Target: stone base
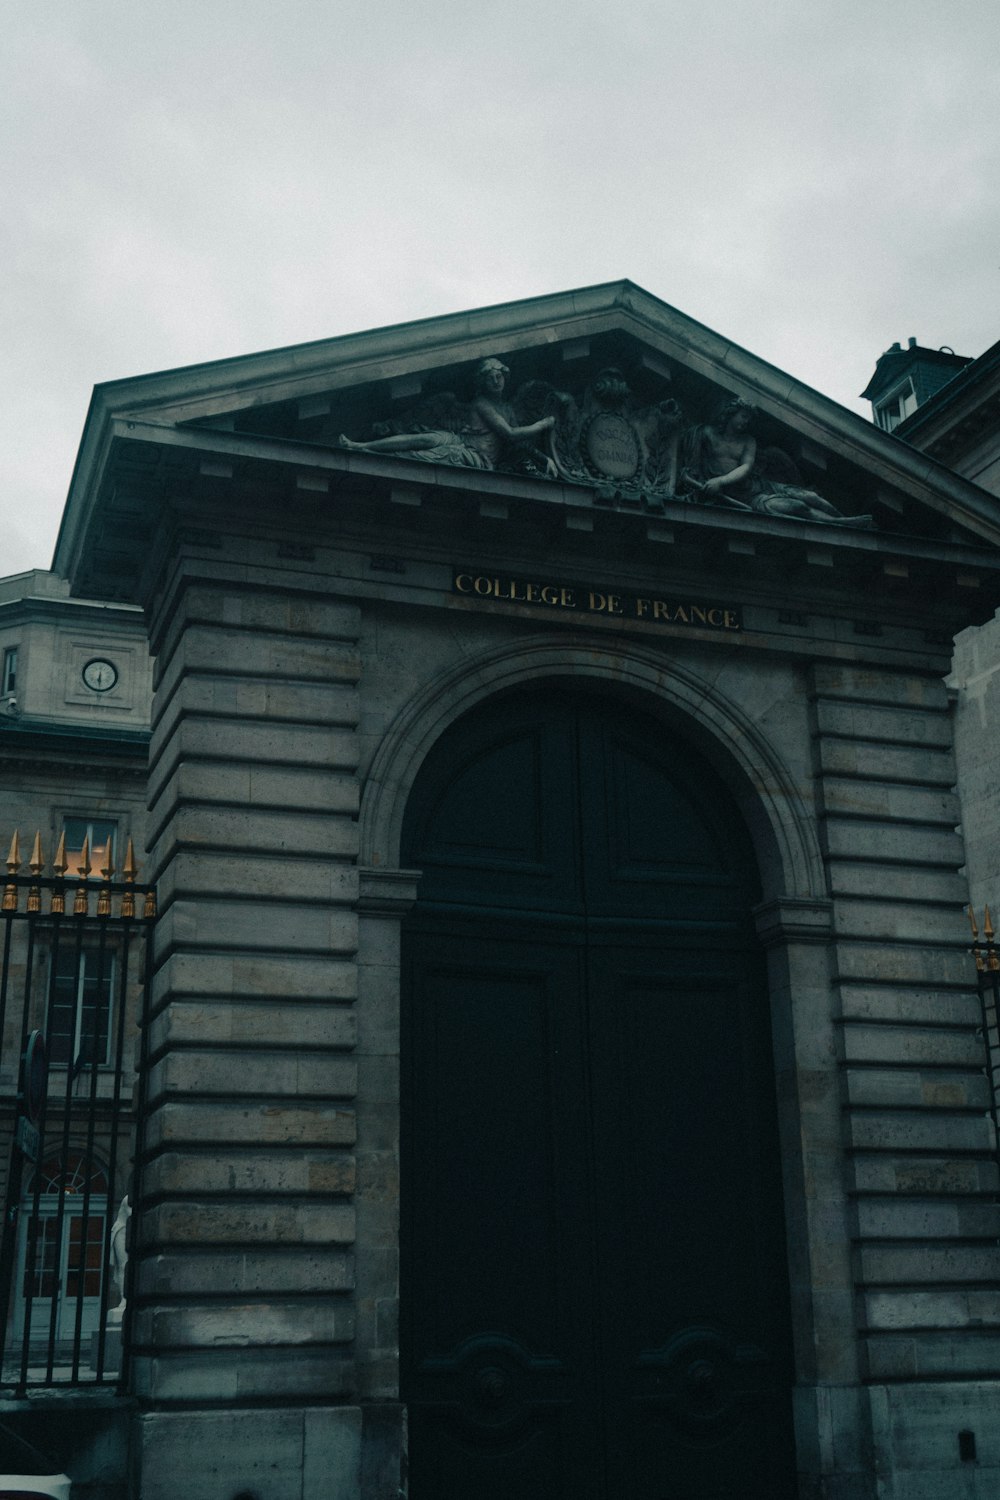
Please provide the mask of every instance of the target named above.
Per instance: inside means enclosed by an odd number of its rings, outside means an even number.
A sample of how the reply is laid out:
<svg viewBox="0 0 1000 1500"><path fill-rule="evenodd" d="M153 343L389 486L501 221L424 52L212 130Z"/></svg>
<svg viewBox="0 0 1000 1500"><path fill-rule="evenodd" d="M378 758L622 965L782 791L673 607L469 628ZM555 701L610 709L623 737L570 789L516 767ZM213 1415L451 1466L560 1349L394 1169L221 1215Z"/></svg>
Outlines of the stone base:
<svg viewBox="0 0 1000 1500"><path fill-rule="evenodd" d="M104 1374L112 1373L120 1370L122 1357L122 1334L120 1326L108 1326L105 1331L103 1370ZM96 1373L98 1364L99 1334L96 1330L90 1337L90 1355L89 1359L90 1369Z"/></svg>
<svg viewBox="0 0 1000 1500"><path fill-rule="evenodd" d="M874 1446L877 1500L995 1500L1000 1493L1000 1429L996 1420L1000 1405L1000 1381L967 1381L874 1386L869 1389Z"/></svg>
<svg viewBox="0 0 1000 1500"><path fill-rule="evenodd" d="M273 1500L354 1500L362 1494L362 1410L358 1407L315 1408L295 1408L146 1413L137 1418L134 1457L139 1470L132 1490L144 1500L174 1500L182 1492L186 1500L229 1500L243 1492Z"/></svg>

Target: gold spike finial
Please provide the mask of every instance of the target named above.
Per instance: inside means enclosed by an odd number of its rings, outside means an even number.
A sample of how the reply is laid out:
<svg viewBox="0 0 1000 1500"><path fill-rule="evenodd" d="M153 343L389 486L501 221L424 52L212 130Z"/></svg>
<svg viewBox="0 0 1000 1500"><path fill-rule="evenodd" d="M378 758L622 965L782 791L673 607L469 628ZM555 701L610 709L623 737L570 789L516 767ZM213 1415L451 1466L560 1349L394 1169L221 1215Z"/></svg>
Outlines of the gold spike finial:
<svg viewBox="0 0 1000 1500"><path fill-rule="evenodd" d="M85 837L80 854L79 880L74 901L73 914L77 916L87 916L89 910L87 882L90 866L89 840Z"/></svg>
<svg viewBox="0 0 1000 1500"><path fill-rule="evenodd" d="M133 840L129 836L122 873L126 888L122 894L120 914L122 918L132 919L135 915L135 897L133 888L136 874Z"/></svg>
<svg viewBox="0 0 1000 1500"><path fill-rule="evenodd" d="M984 915L983 928L984 934L988 942L992 941L994 934L994 930L991 917L989 905L987 903L984 907Z"/></svg>
<svg viewBox="0 0 1000 1500"><path fill-rule="evenodd" d="M65 831L61 831L53 863L53 871L58 883L51 893L50 912L54 915L63 915L65 911L65 894L62 882L64 878L67 866L67 862L65 846Z"/></svg>
<svg viewBox="0 0 1000 1500"><path fill-rule="evenodd" d="M0 910L5 912L16 911L18 902L18 890L15 879L20 865L20 852L17 830L13 834L7 859L8 882L5 886Z"/></svg>
<svg viewBox="0 0 1000 1500"><path fill-rule="evenodd" d="M974 940L978 940L979 932L973 907L970 903L967 908L967 912L969 919L972 935Z"/></svg>
<svg viewBox="0 0 1000 1500"><path fill-rule="evenodd" d="M38 882L44 864L41 846L40 833L37 829L29 861L29 868L35 881L28 890L27 908L28 913L38 913L41 909L41 891Z"/></svg>

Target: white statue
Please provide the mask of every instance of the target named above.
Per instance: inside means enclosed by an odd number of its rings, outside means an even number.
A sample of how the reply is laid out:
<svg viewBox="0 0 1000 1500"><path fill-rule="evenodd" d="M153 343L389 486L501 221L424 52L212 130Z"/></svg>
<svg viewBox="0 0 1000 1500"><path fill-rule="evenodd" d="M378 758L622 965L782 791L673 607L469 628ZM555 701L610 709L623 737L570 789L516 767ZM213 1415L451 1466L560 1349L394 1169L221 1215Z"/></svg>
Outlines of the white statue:
<svg viewBox="0 0 1000 1500"><path fill-rule="evenodd" d="M131 1209L127 1193L122 1200L111 1233L110 1247L112 1274L118 1287L120 1301L116 1307L108 1310L108 1325L121 1325L126 1307L125 1286L125 1278L128 1255L126 1242L128 1221L131 1215Z"/></svg>

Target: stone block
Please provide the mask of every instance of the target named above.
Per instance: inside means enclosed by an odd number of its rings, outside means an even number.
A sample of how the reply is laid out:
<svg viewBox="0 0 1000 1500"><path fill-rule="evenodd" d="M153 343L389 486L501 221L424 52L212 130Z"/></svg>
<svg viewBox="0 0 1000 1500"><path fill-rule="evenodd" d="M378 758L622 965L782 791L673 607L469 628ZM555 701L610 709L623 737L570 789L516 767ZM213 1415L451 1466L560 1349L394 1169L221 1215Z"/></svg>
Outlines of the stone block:
<svg viewBox="0 0 1000 1500"><path fill-rule="evenodd" d="M926 708L942 712L948 711L948 698L944 683L936 676L912 674L844 663L817 663L810 670L810 690L813 695L845 699L852 703L868 702L903 706L909 708Z"/></svg>
<svg viewBox="0 0 1000 1500"><path fill-rule="evenodd" d="M173 680L187 673L218 675L230 673L258 677L277 677L287 681L356 682L361 674L355 637L337 639L312 635L304 637L287 631L274 631L262 626L256 629L230 628L218 623L193 622L189 619L173 650L162 661L159 691L169 693Z"/></svg>
<svg viewBox="0 0 1000 1500"><path fill-rule="evenodd" d="M249 1101L229 1099L166 1100L153 1110L147 1129L147 1144L152 1149L160 1145L249 1143L290 1145L299 1147L353 1144L356 1138L356 1119L354 1110L325 1100L299 1103L289 1100L275 1101L271 1099Z"/></svg>
<svg viewBox="0 0 1000 1500"><path fill-rule="evenodd" d="M870 1377L875 1380L952 1378L971 1379L991 1374L1000 1364L1000 1332L966 1329L959 1333L919 1331L910 1336L876 1332L866 1338L866 1352Z"/></svg>
<svg viewBox="0 0 1000 1500"><path fill-rule="evenodd" d="M872 896L866 899L838 898L834 905L834 929L839 936L869 941L946 944L961 937L962 914L959 908L934 903L896 902Z"/></svg>
<svg viewBox="0 0 1000 1500"><path fill-rule="evenodd" d="M994 1203L977 1200L965 1201L958 1199L933 1201L902 1197L863 1198L856 1201L857 1230L861 1237L890 1239L913 1238L959 1239L968 1238L1000 1237L1000 1208Z"/></svg>
<svg viewBox="0 0 1000 1500"><path fill-rule="evenodd" d="M980 1023L980 1008L977 996L966 984L962 989L943 990L928 986L894 988L890 986L867 987L862 984L843 983L840 990L842 1016L851 1019L907 1023L937 1027L962 1027L974 1030Z"/></svg>
<svg viewBox="0 0 1000 1500"><path fill-rule="evenodd" d="M936 986L949 985L967 988L969 963L967 952L962 947L894 946L872 941L864 943L843 939L836 944L835 955L838 979L852 983L875 981L879 983Z"/></svg>
<svg viewBox="0 0 1000 1500"><path fill-rule="evenodd" d="M252 1249L211 1251L158 1253L143 1257L138 1263L139 1288L141 1297L222 1295L252 1297L262 1294L277 1296L310 1293L314 1295L351 1291L355 1283L354 1254L349 1250L327 1247L291 1247L283 1244L279 1249Z"/></svg>
<svg viewBox="0 0 1000 1500"><path fill-rule="evenodd" d="M336 1500L365 1495L377 1500L374 1490L362 1490L362 1411L355 1407L306 1409L303 1416L302 1500ZM398 1500L399 1486L393 1500Z"/></svg>
<svg viewBox="0 0 1000 1500"><path fill-rule="evenodd" d="M352 1001L357 994L357 968L353 960L340 957L290 954L200 952L196 953L173 952L165 958L154 975L151 988L152 1007L155 1013L172 995L207 1001L217 1000L221 1011L228 1009L228 1000L253 1000L263 997L267 1003L297 1000Z"/></svg>
<svg viewBox="0 0 1000 1500"><path fill-rule="evenodd" d="M858 862L839 857L828 862L828 877L832 896L878 896L891 901L939 902L957 910L969 899L965 879L958 871L939 870L932 867L916 867L865 861Z"/></svg>
<svg viewBox="0 0 1000 1500"><path fill-rule="evenodd" d="M885 1289L865 1290L863 1296L866 1326L873 1330L911 1329L915 1328L960 1329L975 1323L989 1323L1000 1327L1000 1291L976 1291L968 1286L937 1290L905 1287L898 1290Z"/></svg>
<svg viewBox="0 0 1000 1500"><path fill-rule="evenodd" d="M135 1338L139 1344L165 1352L172 1348L193 1349L253 1348L258 1351L274 1345L325 1345L349 1342L353 1338L354 1320L351 1303L342 1296L267 1302L213 1304L202 1299L187 1306L174 1304L139 1308L135 1318Z"/></svg>
<svg viewBox="0 0 1000 1500"><path fill-rule="evenodd" d="M286 725L264 721L208 718L189 715L160 726L153 749L156 758L152 765L148 786L150 803L155 803L163 783L174 771L180 760L215 760L230 764L313 766L345 772L356 772L359 758L358 735L350 728L334 729L327 725Z"/></svg>
<svg viewBox="0 0 1000 1500"><path fill-rule="evenodd" d="M853 1176L857 1191L896 1192L901 1194L972 1193L993 1191L997 1185L998 1173L996 1162L985 1155L979 1159L965 1157L925 1156L919 1159L895 1158L890 1155L863 1154L855 1153L853 1157Z"/></svg>
<svg viewBox="0 0 1000 1500"><path fill-rule="evenodd" d="M909 745L922 745L950 749L952 742L951 721L947 714L914 709L837 701L818 700L815 706L816 723L819 733L879 742L892 742Z"/></svg>
<svg viewBox="0 0 1000 1500"><path fill-rule="evenodd" d="M148 1195L202 1193L222 1197L227 1194L346 1195L355 1191L356 1165L353 1157L343 1152L323 1153L316 1151L263 1149L254 1143L245 1149L224 1151L217 1147L211 1154L167 1152L156 1157L148 1164L143 1177L143 1188Z"/></svg>
<svg viewBox="0 0 1000 1500"><path fill-rule="evenodd" d="M920 822L932 825L940 824L953 829L961 819L958 798L951 790L873 781L825 776L821 782L821 795L824 808L828 814L888 821Z"/></svg>
<svg viewBox="0 0 1000 1500"><path fill-rule="evenodd" d="M938 1069L921 1071L896 1067L880 1068L868 1065L863 1067L848 1067L845 1072L847 1098L852 1105L956 1108L961 1109L977 1109L985 1113L989 1106L989 1093L985 1075L981 1072L956 1073Z"/></svg>
<svg viewBox="0 0 1000 1500"><path fill-rule="evenodd" d="M854 1109L849 1116L852 1142L855 1148L946 1153L950 1151L989 1151L991 1147L988 1121L980 1114L968 1115L938 1111Z"/></svg>
<svg viewBox="0 0 1000 1500"><path fill-rule="evenodd" d="M248 895L261 902L273 901L352 905L357 901L358 875L356 866L350 862L272 853L232 854L180 850L169 860L157 883L158 900L162 909L184 896L245 899Z"/></svg>
<svg viewBox="0 0 1000 1500"><path fill-rule="evenodd" d="M218 949L223 938L226 946L245 951L259 949L346 955L355 953L357 944L357 916L349 907L272 901L265 906L253 899L238 900L203 897L197 900L186 898L175 901L161 912L156 928L155 949L158 955L176 947L192 949L204 946Z"/></svg>
<svg viewBox="0 0 1000 1500"><path fill-rule="evenodd" d="M236 1043L257 1046L315 1048L352 1050L356 1035L356 1014L352 1007L314 1002L303 1004L291 1000L237 1001L228 1005L201 1000L174 999L154 1017L150 1029L150 1046L153 1054L172 1046Z"/></svg>
<svg viewBox="0 0 1000 1500"><path fill-rule="evenodd" d="M981 1038L971 1029L947 1029L944 1025L937 1027L895 1024L873 1025L848 1022L843 1025L843 1047L845 1060L869 1063L883 1062L904 1065L926 1064L974 1069L981 1068L984 1062L984 1051Z"/></svg>
<svg viewBox="0 0 1000 1500"><path fill-rule="evenodd" d="M184 761L175 766L171 775L157 784L156 797L150 801L151 814L158 824L164 821L179 807L188 803L242 806L315 813L356 815L360 788L354 773L319 767L293 767L195 761Z"/></svg>
<svg viewBox="0 0 1000 1500"><path fill-rule="evenodd" d="M903 783L931 785L952 789L956 781L954 755L948 747L934 745L898 746L863 740L854 740L825 737L817 742L819 771L827 775L865 778Z"/></svg>
<svg viewBox="0 0 1000 1500"><path fill-rule="evenodd" d="M363 962L365 918L359 926L358 1000L356 1007L358 1030L358 1052L377 1055L398 1054L400 1019L398 970L389 965L373 965Z"/></svg>
<svg viewBox="0 0 1000 1500"><path fill-rule="evenodd" d="M398 1500L406 1491L406 1409L398 1400L371 1400L363 1406L362 1480L360 1494L367 1500ZM385 1384L391 1384L390 1374Z"/></svg>
<svg viewBox="0 0 1000 1500"><path fill-rule="evenodd" d="M233 629L275 631L302 637L354 640L360 634L361 614L359 606L349 601L331 599L327 592L310 596L298 588L293 591L274 586L262 590L240 583L224 583L214 578L207 582L189 582L171 614L171 620L179 632L194 624L220 625Z"/></svg>
<svg viewBox="0 0 1000 1500"><path fill-rule="evenodd" d="M177 1500L179 1476L183 1476L184 1500L229 1500L241 1491L268 1496L268 1500L303 1500L301 1472L303 1456L302 1415L296 1410L238 1411L199 1411L147 1413L138 1418L138 1453L143 1500Z"/></svg>
<svg viewBox="0 0 1000 1500"><path fill-rule="evenodd" d="M221 1244L238 1246L354 1244L356 1226L354 1209L349 1205L331 1201L292 1202L272 1199L264 1201L232 1202L169 1201L157 1204L144 1212L144 1233L151 1244L174 1247L184 1245L194 1248Z"/></svg>
<svg viewBox="0 0 1000 1500"><path fill-rule="evenodd" d="M967 1496L982 1500L1000 1493L1000 1438L995 1417L1000 1395L1000 1383L992 1380L939 1383L921 1382L900 1386L872 1387L870 1392L879 1453L879 1468L898 1477L891 1493L892 1500L908 1500L919 1493L920 1500L958 1500ZM963 1430L975 1432L978 1459L974 1466L959 1461L958 1432ZM980 1479L993 1488L979 1488Z"/></svg>
<svg viewBox="0 0 1000 1500"><path fill-rule="evenodd" d="M139 1354L132 1363L135 1395L143 1402L188 1403L253 1401L257 1403L297 1399L323 1403L352 1392L356 1384L354 1364L339 1344L315 1348L303 1347L256 1349L252 1346L222 1350L202 1349L153 1355ZM176 1485L176 1473L171 1476Z"/></svg>
<svg viewBox="0 0 1000 1500"><path fill-rule="evenodd" d="M1000 1279L1000 1248L994 1243L970 1244L909 1243L895 1245L890 1243L858 1245L858 1260L861 1280L866 1283L914 1282L923 1284L995 1281Z"/></svg>
<svg viewBox="0 0 1000 1500"><path fill-rule="evenodd" d="M359 722L360 710L358 689L350 683L292 685L235 678L186 677L169 697L158 695L153 708L150 758L154 763L167 747L175 728L190 716L203 717L240 724L245 720L355 730Z"/></svg>
<svg viewBox="0 0 1000 1500"><path fill-rule="evenodd" d="M357 1091L357 1062L334 1053L282 1052L274 1050L263 1052L232 1049L213 1051L186 1050L169 1052L151 1068L149 1080L149 1098L154 1101L162 1094L224 1095L237 1096L245 1094L275 1098L305 1094L327 1099L353 1097Z"/></svg>
<svg viewBox="0 0 1000 1500"><path fill-rule="evenodd" d="M233 850L250 853L287 853L294 856L317 854L333 858L356 858L358 850L357 822L348 817L243 807L205 807L180 805L162 826L153 827L155 837L163 847L154 850L154 865L158 870L175 847L209 851Z"/></svg>
<svg viewBox="0 0 1000 1500"><path fill-rule="evenodd" d="M827 818L820 828L821 840L825 851L831 859L850 859L890 860L918 867L923 864L949 867L956 870L964 863L964 850L960 836L955 832L944 827L928 827L903 823L867 822L860 819Z"/></svg>

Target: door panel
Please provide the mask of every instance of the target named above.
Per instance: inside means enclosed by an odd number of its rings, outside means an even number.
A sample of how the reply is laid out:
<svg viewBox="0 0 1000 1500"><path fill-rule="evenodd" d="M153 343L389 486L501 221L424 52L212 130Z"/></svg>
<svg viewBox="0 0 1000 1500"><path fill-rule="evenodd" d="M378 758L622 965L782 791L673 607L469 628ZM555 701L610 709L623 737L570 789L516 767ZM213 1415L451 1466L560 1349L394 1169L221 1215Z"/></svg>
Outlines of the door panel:
<svg viewBox="0 0 1000 1500"><path fill-rule="evenodd" d="M404 835L404 862L424 870L420 898L406 926L403 1012L402 1391L410 1412L411 1500L510 1500L788 1500L794 1493L788 1300L767 997L748 909L758 894L749 842L730 794L709 769L654 724L597 699L551 690L506 699L454 727L429 759L412 799Z"/></svg>
<svg viewBox="0 0 1000 1500"><path fill-rule="evenodd" d="M413 1006L406 1043L418 1088L403 1099L411 1119L403 1172L408 1185L403 1247L404 1267L411 1268L404 1291L413 1494L548 1497L562 1494L556 1474L586 1496L594 1461L594 1356L590 1320L579 1316L575 1294L589 1279L590 1246L578 1223L579 1204L586 1198L585 1099L579 1085L584 1069L579 944L510 943L441 930L409 942ZM441 1488L450 1473L464 1476L453 1489Z"/></svg>
<svg viewBox="0 0 1000 1500"><path fill-rule="evenodd" d="M601 1305L611 1472L633 1476L621 1493L698 1500L704 1495L792 1495L794 1474L788 1467L789 1343L780 1208L762 1188L778 1155L771 1112L759 1104L767 1072L758 1041L762 1028L751 1012L759 1000L743 969L681 950L603 946L590 952L591 1049L594 1100L607 1099L608 1109L595 1111L595 1177L604 1190L606 1212L596 1224L601 1280L617 1288ZM776 1445L760 1426L773 1410L783 1415Z"/></svg>

